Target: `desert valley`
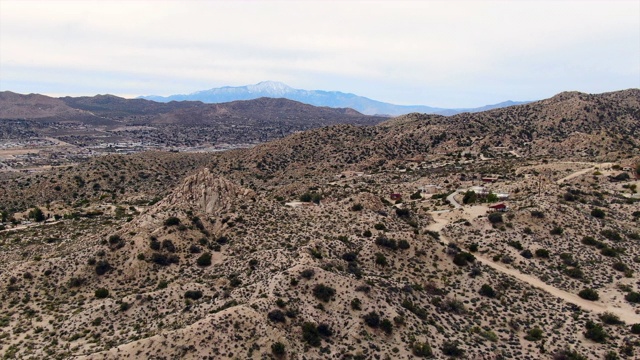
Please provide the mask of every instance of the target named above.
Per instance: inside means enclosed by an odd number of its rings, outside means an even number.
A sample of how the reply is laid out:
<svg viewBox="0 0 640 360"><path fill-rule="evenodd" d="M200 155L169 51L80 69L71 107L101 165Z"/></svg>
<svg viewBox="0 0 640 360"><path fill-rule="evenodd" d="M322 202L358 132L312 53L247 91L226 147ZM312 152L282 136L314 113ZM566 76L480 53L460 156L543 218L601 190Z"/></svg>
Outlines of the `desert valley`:
<svg viewBox="0 0 640 360"><path fill-rule="evenodd" d="M290 100L265 98L218 104L185 101L164 103L107 96L73 98L0 92L0 353L4 359L410 359L418 358L511 359L638 359L640 348L640 89L631 89L599 94L564 92L545 100L484 111L449 116L414 113L393 117L364 115L352 109L317 107Z"/></svg>

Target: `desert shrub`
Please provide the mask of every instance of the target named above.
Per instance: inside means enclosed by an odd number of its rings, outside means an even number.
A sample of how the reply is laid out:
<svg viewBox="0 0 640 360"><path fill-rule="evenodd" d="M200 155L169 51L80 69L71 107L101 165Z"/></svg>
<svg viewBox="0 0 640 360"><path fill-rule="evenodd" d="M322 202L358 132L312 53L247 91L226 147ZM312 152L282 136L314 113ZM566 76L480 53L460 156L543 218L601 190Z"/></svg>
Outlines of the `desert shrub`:
<svg viewBox="0 0 640 360"><path fill-rule="evenodd" d="M353 211L361 211L363 209L363 205L359 203L355 204L351 207L352 212Z"/></svg>
<svg viewBox="0 0 640 360"><path fill-rule="evenodd" d="M553 360L587 360L587 358L578 353L574 350L566 349L562 349L564 350L560 350L553 354Z"/></svg>
<svg viewBox="0 0 640 360"><path fill-rule="evenodd" d="M550 234L553 235L562 235L564 231L562 227L558 226L555 226L554 228L550 230Z"/></svg>
<svg viewBox="0 0 640 360"><path fill-rule="evenodd" d="M415 342L412 347L412 351L414 355L418 357L431 358L433 355L432 349L428 343L425 343Z"/></svg>
<svg viewBox="0 0 640 360"><path fill-rule="evenodd" d="M589 246L596 246L599 242L594 238L590 236L586 236L581 240L582 244Z"/></svg>
<svg viewBox="0 0 640 360"><path fill-rule="evenodd" d="M357 298L354 298L351 302L351 308L354 310L361 310L361 300Z"/></svg>
<svg viewBox="0 0 640 360"><path fill-rule="evenodd" d="M622 262L617 262L612 265L613 269L618 270L616 271L624 272L628 270L628 268L626 264Z"/></svg>
<svg viewBox="0 0 640 360"><path fill-rule="evenodd" d="M565 271L565 272L569 277L577 279L581 279L584 275L582 271L579 267L576 267L572 268L567 268Z"/></svg>
<svg viewBox="0 0 640 360"><path fill-rule="evenodd" d="M502 213L497 212L493 212L488 215L488 220L493 224L501 223L503 222L503 218Z"/></svg>
<svg viewBox="0 0 640 360"><path fill-rule="evenodd" d="M570 192L566 192L563 196L563 199L566 201L575 201L576 199L575 195Z"/></svg>
<svg viewBox="0 0 640 360"><path fill-rule="evenodd" d="M599 208L595 208L591 211L591 215L594 217L599 218L601 219L605 217L605 211Z"/></svg>
<svg viewBox="0 0 640 360"><path fill-rule="evenodd" d="M325 323L322 323L318 325L317 329L319 334L324 337L329 337L333 335L333 332L329 325Z"/></svg>
<svg viewBox="0 0 640 360"><path fill-rule="evenodd" d="M376 238L375 243L375 244L392 250L396 250L398 246L397 245L396 241L394 239L390 239L384 236L380 236Z"/></svg>
<svg viewBox="0 0 640 360"><path fill-rule="evenodd" d="M357 253L353 252L347 252L342 255L342 259L348 262L353 262L357 260Z"/></svg>
<svg viewBox="0 0 640 360"><path fill-rule="evenodd" d="M533 253L528 249L524 249L520 254L522 256L527 259L531 259L533 257Z"/></svg>
<svg viewBox="0 0 640 360"><path fill-rule="evenodd" d="M632 303L640 303L640 293L632 291L625 295L625 300Z"/></svg>
<svg viewBox="0 0 640 360"><path fill-rule="evenodd" d="M201 248L197 245L195 244L191 244L189 248L189 252L193 254L196 254L201 252Z"/></svg>
<svg viewBox="0 0 640 360"><path fill-rule="evenodd" d="M470 262L474 262L476 257L472 254L467 252L461 251L456 254L453 259L454 264L458 265L459 266L465 266Z"/></svg>
<svg viewBox="0 0 640 360"><path fill-rule="evenodd" d="M540 258L549 258L550 254L548 250L542 248L535 250L535 255Z"/></svg>
<svg viewBox="0 0 640 360"><path fill-rule="evenodd" d="M202 254L201 254L196 261L198 266L206 267L211 265L212 261L211 262L212 257L211 253L207 252Z"/></svg>
<svg viewBox="0 0 640 360"><path fill-rule="evenodd" d="M604 324L611 325L619 325L624 324L624 320L622 322L618 316L614 314L609 312L606 312L602 314L601 313L600 318Z"/></svg>
<svg viewBox="0 0 640 360"><path fill-rule="evenodd" d="M442 350L443 354L447 356L454 357L460 357L464 355L464 350L459 347L459 342L457 341L446 341L443 343Z"/></svg>
<svg viewBox="0 0 640 360"><path fill-rule="evenodd" d="M480 246L476 243L472 243L471 245L470 243L469 250L471 252L477 252L479 247Z"/></svg>
<svg viewBox="0 0 640 360"><path fill-rule="evenodd" d="M444 311L453 313L457 314L461 314L465 313L466 310L462 301L456 299L448 298L447 297L440 305L440 309Z"/></svg>
<svg viewBox="0 0 640 360"><path fill-rule="evenodd" d="M362 234L362 236L366 237L370 237L372 236L372 232L369 230L365 230Z"/></svg>
<svg viewBox="0 0 640 360"><path fill-rule="evenodd" d="M466 204L471 204L476 202L477 200L477 195L474 191L470 190L466 192L465 193L463 197L463 203Z"/></svg>
<svg viewBox="0 0 640 360"><path fill-rule="evenodd" d="M640 323L637 323L632 325L630 330L632 334L640 334Z"/></svg>
<svg viewBox="0 0 640 360"><path fill-rule="evenodd" d="M276 357L280 357L284 355L286 352L286 346L282 343L280 342L276 342L272 344L271 347L272 354L276 356Z"/></svg>
<svg viewBox="0 0 640 360"><path fill-rule="evenodd" d="M616 250L607 246L605 246L600 251L603 256L612 257L616 257L618 254Z"/></svg>
<svg viewBox="0 0 640 360"><path fill-rule="evenodd" d="M305 322L302 326L302 334L303 340L311 346L316 347L321 346L321 338L316 325L310 322Z"/></svg>
<svg viewBox="0 0 640 360"><path fill-rule="evenodd" d="M544 333L543 332L540 328L536 326L528 331L527 335L525 337L526 340L531 341L538 341L542 339Z"/></svg>
<svg viewBox="0 0 640 360"><path fill-rule="evenodd" d="M374 225L374 228L377 230L381 230L379 231L385 230L386 230L386 229L385 225L381 223L378 223Z"/></svg>
<svg viewBox="0 0 640 360"><path fill-rule="evenodd" d="M380 253L376 253L375 256L375 263L378 265L383 266L383 267L388 265L387 259L386 258L384 254Z"/></svg>
<svg viewBox="0 0 640 360"><path fill-rule="evenodd" d="M270 311L267 316L268 316L268 319L273 322L283 322L283 324L286 320L284 312L278 309L276 309L271 311Z"/></svg>
<svg viewBox="0 0 640 360"><path fill-rule="evenodd" d="M545 216L544 212L538 210L534 210L530 212L531 216L536 218L540 218L540 219L545 217Z"/></svg>
<svg viewBox="0 0 640 360"><path fill-rule="evenodd" d="M150 240L150 248L157 251L161 249L161 243L154 237L153 236Z"/></svg>
<svg viewBox="0 0 640 360"><path fill-rule="evenodd" d="M107 298L109 295L109 290L105 288L99 288L95 290L94 294L96 298L100 299Z"/></svg>
<svg viewBox="0 0 640 360"><path fill-rule="evenodd" d="M599 295L597 291L593 289L589 288L584 288L586 289L581 290L578 294L581 298L592 301L596 301L599 300Z"/></svg>
<svg viewBox="0 0 640 360"><path fill-rule="evenodd" d="M510 246L518 250L523 250L523 247L520 241L514 240L510 240L506 243Z"/></svg>
<svg viewBox="0 0 640 360"><path fill-rule="evenodd" d="M608 239L612 241L621 241L622 239L621 235L616 231L610 229L606 229L601 231L601 235Z"/></svg>
<svg viewBox="0 0 640 360"><path fill-rule="evenodd" d="M197 300L201 298L202 298L203 294L202 291L198 290L187 290L184 295L185 298L188 299Z"/></svg>
<svg viewBox="0 0 640 360"><path fill-rule="evenodd" d="M131 308L131 304L127 302L121 302L119 307L121 312L125 312L129 309Z"/></svg>
<svg viewBox="0 0 640 360"><path fill-rule="evenodd" d="M590 319L586 324L586 331L584 334L585 338L590 339L596 342L601 343L605 342L608 336L608 335L601 325L593 322Z"/></svg>
<svg viewBox="0 0 640 360"><path fill-rule="evenodd" d="M409 249L410 247L410 245L408 241L403 239L398 241L398 248L404 250Z"/></svg>
<svg viewBox="0 0 640 360"><path fill-rule="evenodd" d="M180 224L180 219L176 217L172 216L171 216L164 221L164 225L167 226L176 226Z"/></svg>
<svg viewBox="0 0 640 360"><path fill-rule="evenodd" d="M384 318L380 323L380 327L387 335L391 334L393 330L393 326L392 322L388 319Z"/></svg>
<svg viewBox="0 0 640 360"><path fill-rule="evenodd" d="M85 279L80 277L72 277L68 282L68 286L71 287L79 287L83 285L85 283Z"/></svg>
<svg viewBox="0 0 640 360"><path fill-rule="evenodd" d="M176 248L172 241L168 239L166 239L162 241L162 248L169 252L173 253L176 252Z"/></svg>
<svg viewBox="0 0 640 360"><path fill-rule="evenodd" d="M413 200L417 200L422 198L420 191L418 191L410 195L410 199Z"/></svg>
<svg viewBox="0 0 640 360"><path fill-rule="evenodd" d="M497 295L496 294L494 290L491 286L487 284L483 284L479 292L480 295L485 296L491 298L493 298Z"/></svg>
<svg viewBox="0 0 640 360"><path fill-rule="evenodd" d="M314 276L315 272L314 269L304 269L300 274L300 276L306 279L310 279Z"/></svg>
<svg viewBox="0 0 640 360"><path fill-rule="evenodd" d="M97 275L103 275L112 269L110 264L105 260L101 260L97 262L95 266L95 271Z"/></svg>
<svg viewBox="0 0 640 360"><path fill-rule="evenodd" d="M377 312L373 311L363 316L364 320L367 325L373 328L375 328L379 327L380 323L380 316Z"/></svg>
<svg viewBox="0 0 640 360"><path fill-rule="evenodd" d="M120 236L116 234L112 235L111 235L108 239L109 244L114 245L120 243L122 240Z"/></svg>
<svg viewBox="0 0 640 360"><path fill-rule="evenodd" d="M405 218L410 216L410 212L409 209L403 208L396 208L395 211L397 216Z"/></svg>
<svg viewBox="0 0 640 360"><path fill-rule="evenodd" d="M323 284L318 284L313 288L313 292L314 296L322 301L327 302L335 295L335 289L329 286L327 286Z"/></svg>

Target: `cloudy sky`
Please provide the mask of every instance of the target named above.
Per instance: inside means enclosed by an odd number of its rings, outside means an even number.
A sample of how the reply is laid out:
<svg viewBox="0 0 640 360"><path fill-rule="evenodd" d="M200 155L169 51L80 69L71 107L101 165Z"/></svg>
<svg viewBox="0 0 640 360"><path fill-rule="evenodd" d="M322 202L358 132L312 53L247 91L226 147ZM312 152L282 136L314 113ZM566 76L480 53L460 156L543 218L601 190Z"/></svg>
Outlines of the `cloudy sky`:
<svg viewBox="0 0 640 360"><path fill-rule="evenodd" d="M128 97L185 93L228 85L237 86L268 80L282 81L295 88L345 91L396 104L419 104L443 107L471 107L511 100L532 100L545 98L567 89L595 93L640 87L640 0L578 1L334 1L58 1L0 0L0 89L23 93L40 93L57 96L108 93Z"/></svg>

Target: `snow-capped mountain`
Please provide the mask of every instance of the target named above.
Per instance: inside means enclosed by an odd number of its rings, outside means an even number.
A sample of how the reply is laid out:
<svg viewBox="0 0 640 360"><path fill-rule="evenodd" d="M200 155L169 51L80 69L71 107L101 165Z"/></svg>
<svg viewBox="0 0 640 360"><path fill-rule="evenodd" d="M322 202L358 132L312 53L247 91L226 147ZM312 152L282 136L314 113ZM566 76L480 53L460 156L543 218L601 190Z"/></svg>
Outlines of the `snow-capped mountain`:
<svg viewBox="0 0 640 360"><path fill-rule="evenodd" d="M397 105L374 100L353 94L336 91L311 90L295 89L283 83L274 81L264 81L257 84L234 87L228 86L195 92L190 94L163 96L143 96L139 98L160 102L179 101L201 101L205 103L220 103L241 100L250 100L263 97L276 98L284 98L316 106L324 106L336 108L351 108L368 115L387 115L396 116L414 112L434 114L451 115L463 112L476 112L491 109L521 104L525 102L515 102L509 101L498 104L485 106L480 108L462 109L454 109L438 108L421 105Z"/></svg>

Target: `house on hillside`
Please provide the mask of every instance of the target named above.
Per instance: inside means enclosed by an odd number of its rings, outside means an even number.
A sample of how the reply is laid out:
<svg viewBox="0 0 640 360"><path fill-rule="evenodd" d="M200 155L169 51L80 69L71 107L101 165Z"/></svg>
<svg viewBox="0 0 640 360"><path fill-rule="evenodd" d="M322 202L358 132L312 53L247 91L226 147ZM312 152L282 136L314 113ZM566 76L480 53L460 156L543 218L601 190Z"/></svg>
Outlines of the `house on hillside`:
<svg viewBox="0 0 640 360"><path fill-rule="evenodd" d="M498 203L500 204L497 204L489 206L489 208L493 211L506 212L510 209L509 208L506 204L502 203Z"/></svg>
<svg viewBox="0 0 640 360"><path fill-rule="evenodd" d="M400 200L402 197L402 195L398 193L392 193L390 196L391 200Z"/></svg>

